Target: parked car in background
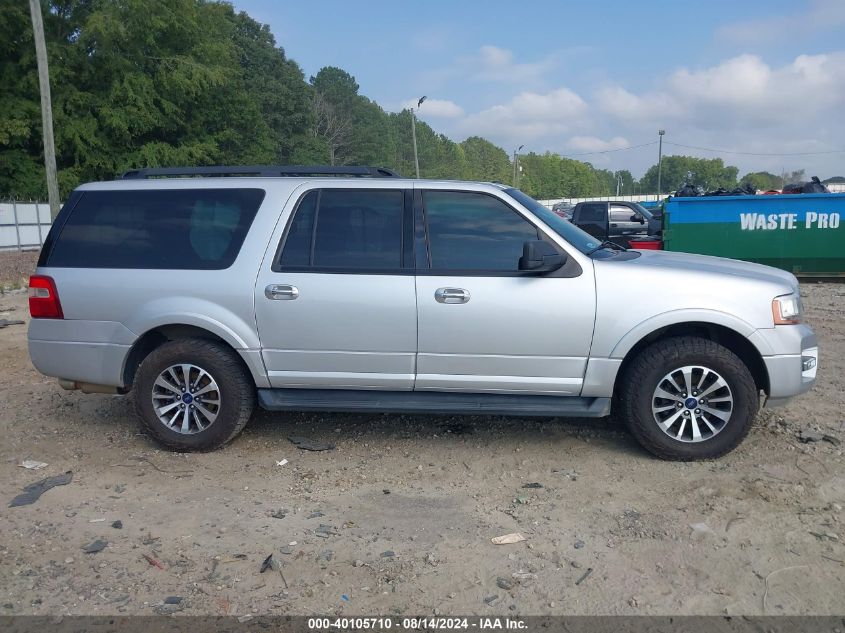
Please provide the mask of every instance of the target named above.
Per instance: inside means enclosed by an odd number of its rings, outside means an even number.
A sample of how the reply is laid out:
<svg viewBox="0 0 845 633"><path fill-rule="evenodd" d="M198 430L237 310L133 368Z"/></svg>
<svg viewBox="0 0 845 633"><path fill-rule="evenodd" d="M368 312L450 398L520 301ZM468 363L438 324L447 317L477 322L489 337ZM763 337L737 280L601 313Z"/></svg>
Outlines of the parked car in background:
<svg viewBox="0 0 845 633"><path fill-rule="evenodd" d="M565 202L560 202L552 205L552 211L564 219L571 220L573 210L575 205L571 203Z"/></svg>
<svg viewBox="0 0 845 633"><path fill-rule="evenodd" d="M209 450L226 444L244 428L256 405L275 411L340 411L602 417L613 411L647 450L666 459L716 458L735 448L749 432L764 392L767 406L781 404L813 387L818 356L816 337L803 320L796 276L776 268L699 255L627 249L584 232L518 189L490 183L405 179L381 167L173 167L136 170L115 181L84 184L71 194L52 225L30 283L29 351L34 366L69 390L132 395L145 432L173 450ZM641 231L650 224L643 211L615 203L583 204L579 213L606 217Z"/></svg>
<svg viewBox="0 0 845 633"><path fill-rule="evenodd" d="M631 238L641 238L646 236L658 238L662 235L662 221L656 217L649 211L637 203L622 201L589 201L578 203L573 210L571 222L586 232L601 240L608 240L626 248L630 246Z"/></svg>

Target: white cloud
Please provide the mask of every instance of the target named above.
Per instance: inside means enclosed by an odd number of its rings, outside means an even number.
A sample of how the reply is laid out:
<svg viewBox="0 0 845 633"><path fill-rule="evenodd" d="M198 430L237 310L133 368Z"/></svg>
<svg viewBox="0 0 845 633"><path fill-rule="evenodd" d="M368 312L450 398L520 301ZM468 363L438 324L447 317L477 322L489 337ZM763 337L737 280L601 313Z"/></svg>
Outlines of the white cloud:
<svg viewBox="0 0 845 633"><path fill-rule="evenodd" d="M456 118L464 116L464 110L452 100L433 99L426 99L421 106L417 106L419 100L415 99L408 100L401 105L401 109L405 109L414 108L420 118Z"/></svg>
<svg viewBox="0 0 845 633"><path fill-rule="evenodd" d="M424 85L440 87L451 81L502 83L527 87L535 87L546 85L548 76L558 65L563 56L580 54L589 49L585 47L576 47L555 52L539 60L527 62L516 62L513 52L508 49L489 44L480 47L476 53L459 57L446 67L429 70L421 74L419 82Z"/></svg>
<svg viewBox="0 0 845 633"><path fill-rule="evenodd" d="M809 8L802 11L784 15L776 15L753 20L732 23L719 28L716 33L717 38L746 48L756 45L767 44L775 44L784 38L794 41L799 38L809 37L816 33L845 25L845 3L841 0L814 0Z"/></svg>
<svg viewBox="0 0 845 633"><path fill-rule="evenodd" d="M679 103L670 95L663 93L654 93L638 96L619 86L605 86L597 91L595 98L596 106L602 111L619 119L631 121L649 121L659 118L674 117L681 113L682 109Z"/></svg>
<svg viewBox="0 0 845 633"><path fill-rule="evenodd" d="M621 136L616 136L608 140L606 140L593 136L573 136L567 142L567 146L573 150L584 152L601 152L610 150L614 150L630 146L631 144L627 139Z"/></svg>
<svg viewBox="0 0 845 633"><path fill-rule="evenodd" d="M712 67L696 70L681 68L671 75L663 89L637 95L620 86L604 87L596 93L597 104L602 111L622 121L646 123L674 121L702 128L709 128L719 137L733 128L748 127L756 129L796 126L801 121L809 121L837 106L845 105L845 51L818 55L802 55L782 67L773 68L757 56L746 54L734 57Z"/></svg>
<svg viewBox="0 0 845 633"><path fill-rule="evenodd" d="M533 92L522 92L504 104L494 106L468 116L461 125L466 134L496 136L520 141L528 141L552 134L559 134L571 129L586 115L588 108L587 103L577 94L565 87L542 94Z"/></svg>
<svg viewBox="0 0 845 633"><path fill-rule="evenodd" d="M514 61L514 55L510 50L491 45L485 45L480 48L479 54L472 62L473 70L470 74L470 78L481 81L529 83L542 79L556 65L556 61L551 57L536 62L518 63Z"/></svg>
<svg viewBox="0 0 845 633"><path fill-rule="evenodd" d="M845 50L812 55L800 55L781 64L774 64L758 55L740 54L700 68L680 67L656 80L629 85L607 84L590 93L580 94L566 87L548 90L528 89L518 82L510 84L513 96L505 97L492 106L453 117L443 125L456 140L478 134L506 147L527 143L526 151L556 151L564 155L612 150L657 140L657 129L667 129L663 153L718 157L739 167L741 171L807 169L807 173L824 177L845 173L845 153L804 156L765 156L780 153L827 152L845 147L839 140L845 137ZM641 173L656 160L657 147L584 156L583 160ZM512 69L518 65L509 51L490 46L483 54L486 60L477 70ZM727 150L721 154L672 144ZM497 93L508 89L497 86Z"/></svg>

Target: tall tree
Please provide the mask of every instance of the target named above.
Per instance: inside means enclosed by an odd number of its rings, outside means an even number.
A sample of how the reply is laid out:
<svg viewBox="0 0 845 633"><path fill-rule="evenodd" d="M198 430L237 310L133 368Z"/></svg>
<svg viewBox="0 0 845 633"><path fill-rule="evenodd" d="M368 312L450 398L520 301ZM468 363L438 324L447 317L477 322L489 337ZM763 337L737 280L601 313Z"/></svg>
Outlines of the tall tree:
<svg viewBox="0 0 845 633"><path fill-rule="evenodd" d="M460 144L464 154L466 162L465 172L460 176L465 179L497 182L511 184L512 176L512 165L506 152L501 148L478 136L473 136L468 138Z"/></svg>
<svg viewBox="0 0 845 633"><path fill-rule="evenodd" d="M763 191L780 189L782 185L781 177L765 171L747 173L741 179L739 184L745 186L750 186L757 190Z"/></svg>
<svg viewBox="0 0 845 633"><path fill-rule="evenodd" d="M315 118L314 127L314 134L324 145L328 153L328 160L330 165L336 165L339 160L343 162L350 143L352 132L352 119L347 109L332 104L323 92L316 92L313 96L313 105Z"/></svg>
<svg viewBox="0 0 845 633"><path fill-rule="evenodd" d="M738 169L733 166L726 166L721 158L707 159L678 155L663 156L662 173L662 181L664 190L673 191L680 188L686 183L699 186L707 190L713 190L719 188L731 189L737 186ZM657 192L657 177L658 165L653 165L646 172L640 182L642 193Z"/></svg>

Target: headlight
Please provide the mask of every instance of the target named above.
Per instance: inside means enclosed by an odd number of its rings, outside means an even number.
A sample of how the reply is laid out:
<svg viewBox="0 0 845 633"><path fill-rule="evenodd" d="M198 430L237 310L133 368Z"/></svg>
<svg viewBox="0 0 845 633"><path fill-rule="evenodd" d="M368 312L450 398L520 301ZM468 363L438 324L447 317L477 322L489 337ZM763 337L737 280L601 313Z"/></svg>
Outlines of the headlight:
<svg viewBox="0 0 845 633"><path fill-rule="evenodd" d="M776 297L772 302L772 311L775 325L788 325L800 323L803 312L803 308L800 296L797 292L792 294Z"/></svg>

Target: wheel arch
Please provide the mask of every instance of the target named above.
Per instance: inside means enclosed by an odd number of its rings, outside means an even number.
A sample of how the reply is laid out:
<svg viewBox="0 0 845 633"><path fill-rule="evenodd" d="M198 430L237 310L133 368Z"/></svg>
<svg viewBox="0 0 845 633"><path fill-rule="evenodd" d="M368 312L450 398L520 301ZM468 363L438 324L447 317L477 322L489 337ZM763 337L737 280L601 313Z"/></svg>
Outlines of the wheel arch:
<svg viewBox="0 0 845 633"><path fill-rule="evenodd" d="M640 335L638 339L627 346L622 362L616 375L613 393L616 394L620 383L624 378L629 365L645 348L657 341L680 336L695 336L708 339L725 347L738 356L749 370L758 388L768 393L770 389L769 376L760 350L749 340L748 335L723 324L707 321L686 321L662 326ZM620 348L618 344L614 352Z"/></svg>
<svg viewBox="0 0 845 633"><path fill-rule="evenodd" d="M192 338L213 341L233 351L240 360L248 374L255 384L256 380L253 369L241 351L221 336L209 330L195 325L183 323L171 323L152 328L144 333L135 341L126 357L123 368L122 375L124 385L129 388L133 385L138 369L145 358L152 352L166 342L183 339Z"/></svg>

